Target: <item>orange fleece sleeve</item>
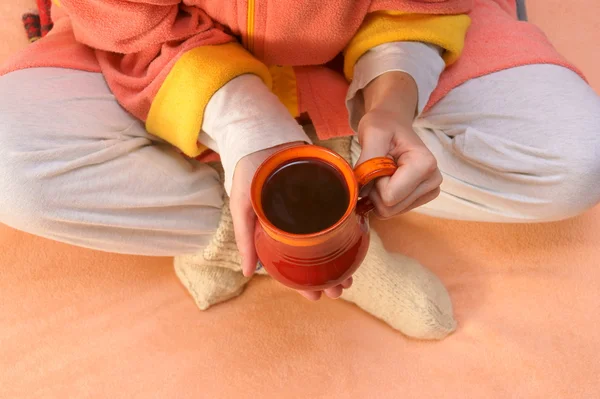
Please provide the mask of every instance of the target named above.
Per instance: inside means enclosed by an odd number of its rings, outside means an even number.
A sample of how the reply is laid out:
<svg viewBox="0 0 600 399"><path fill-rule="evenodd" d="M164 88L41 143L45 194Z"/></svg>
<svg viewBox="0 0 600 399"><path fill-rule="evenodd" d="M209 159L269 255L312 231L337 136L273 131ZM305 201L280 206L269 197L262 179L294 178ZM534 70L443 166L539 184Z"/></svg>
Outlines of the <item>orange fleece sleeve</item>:
<svg viewBox="0 0 600 399"><path fill-rule="evenodd" d="M205 108L213 94L229 81L243 74L256 74L270 87L271 83L268 68L243 48L202 10L196 7L191 7L178 0L60 0L60 5L69 15L75 36L78 41L94 49L102 72L110 88L121 105L138 118L144 121L149 132L164 139L179 148L187 155L193 157L202 153L205 149L196 142L201 129Z"/></svg>

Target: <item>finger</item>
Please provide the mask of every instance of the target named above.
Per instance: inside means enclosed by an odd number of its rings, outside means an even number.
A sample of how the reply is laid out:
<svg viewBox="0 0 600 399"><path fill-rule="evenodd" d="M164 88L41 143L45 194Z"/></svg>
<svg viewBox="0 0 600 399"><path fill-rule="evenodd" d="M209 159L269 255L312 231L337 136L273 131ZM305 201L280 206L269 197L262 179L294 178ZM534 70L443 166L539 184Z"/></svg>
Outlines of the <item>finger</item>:
<svg viewBox="0 0 600 399"><path fill-rule="evenodd" d="M432 201L436 198L438 197L442 190L438 187L437 189L431 192L420 198L404 210L403 213L406 213L414 209Z"/></svg>
<svg viewBox="0 0 600 399"><path fill-rule="evenodd" d="M324 291L327 296L333 299L337 299L338 298L342 295L343 289L344 288L340 285L337 285L337 286L325 289Z"/></svg>
<svg viewBox="0 0 600 399"><path fill-rule="evenodd" d="M376 183L376 188L385 206L390 207L397 205L404 200L417 189L420 184L439 172L435 158L432 154L427 151L419 152L414 151L402 155L398 160L398 170L390 178L384 179L379 179Z"/></svg>
<svg viewBox="0 0 600 399"><path fill-rule="evenodd" d="M397 210L386 207L382 204L381 200L376 192L372 193L370 196L371 201L374 203L375 207L374 213L377 218L383 220L387 220L408 212L413 209L434 200L438 196L440 192L440 188L438 187L420 197L415 201L411 204L405 207L403 206L401 210Z"/></svg>
<svg viewBox="0 0 600 399"><path fill-rule="evenodd" d="M434 191L439 188L442 182L442 177L440 172L438 171L430 178L422 183L406 198L394 206L387 206L381 198L380 193L372 193L371 199L375 205L377 211L380 216L388 218L407 211L406 209L422 197Z"/></svg>
<svg viewBox="0 0 600 399"><path fill-rule="evenodd" d="M377 218L382 220L386 220L390 218L390 216L385 216L388 214L386 210L387 208L383 203L383 202L378 192L379 191L374 190L369 194L369 198L374 205L375 209L374 209L373 213Z"/></svg>
<svg viewBox="0 0 600 399"><path fill-rule="evenodd" d="M351 276L343 282L342 281L341 286L345 289L347 289L351 287L353 283L353 277Z"/></svg>
<svg viewBox="0 0 600 399"><path fill-rule="evenodd" d="M254 242L254 234L256 221L256 217L250 204L241 203L245 205L237 206L232 206L231 208L235 237L239 252L242 258L242 271L245 277L251 276L255 271L258 260ZM235 201L239 204L241 202Z"/></svg>
<svg viewBox="0 0 600 399"><path fill-rule="evenodd" d="M320 291L298 291L302 296L311 301L317 301L321 298L322 292Z"/></svg>

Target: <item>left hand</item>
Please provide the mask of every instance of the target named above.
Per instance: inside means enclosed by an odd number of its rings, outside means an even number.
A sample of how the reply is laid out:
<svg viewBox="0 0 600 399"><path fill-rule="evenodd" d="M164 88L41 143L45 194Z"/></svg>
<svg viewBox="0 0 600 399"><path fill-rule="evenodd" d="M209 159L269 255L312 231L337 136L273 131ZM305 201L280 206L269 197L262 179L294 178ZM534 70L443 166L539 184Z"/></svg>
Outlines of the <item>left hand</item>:
<svg viewBox="0 0 600 399"><path fill-rule="evenodd" d="M358 131L362 152L357 164L376 157L386 156L394 159L399 167L393 176L378 179L369 195L375 206L375 213L382 218L389 218L409 211L434 199L439 195L442 176L434 156L420 139L412 128L417 102L417 89L414 80L408 75L401 72L386 73L372 82L364 90L366 114L361 118Z"/></svg>

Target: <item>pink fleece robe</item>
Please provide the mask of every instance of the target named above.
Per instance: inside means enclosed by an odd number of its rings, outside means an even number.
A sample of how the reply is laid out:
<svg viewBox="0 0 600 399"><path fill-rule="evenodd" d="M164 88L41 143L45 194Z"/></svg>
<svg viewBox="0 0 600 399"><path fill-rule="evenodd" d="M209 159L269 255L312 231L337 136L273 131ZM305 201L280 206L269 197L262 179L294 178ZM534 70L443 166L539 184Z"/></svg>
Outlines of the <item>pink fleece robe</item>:
<svg viewBox="0 0 600 399"><path fill-rule="evenodd" d="M0 69L0 74L24 68L39 67L63 67L103 73L112 91L123 106L141 120L145 120L153 100L172 67L185 52L197 46L217 45L238 40L259 60L269 65L275 64L293 66L297 83L298 107L300 112L308 113L320 137L325 138L351 134L344 100L349 84L340 72L324 65L338 56L359 28L366 15L378 10L397 10L407 13L430 14L454 14L468 12L473 22L466 36L463 56L443 73L427 107L431 107L453 88L471 79L500 70L527 64L551 63L577 70L560 56L537 27L516 20L514 6L507 0L367 0L324 2L320 0L308 0L303 2L263 0L254 0L254 32L249 36L248 0L225 0L221 1L191 0L183 3L178 0L156 0L143 2L119 0L92 2L80 0L61 0L63 13L55 14L56 26L50 34L14 57Z"/></svg>

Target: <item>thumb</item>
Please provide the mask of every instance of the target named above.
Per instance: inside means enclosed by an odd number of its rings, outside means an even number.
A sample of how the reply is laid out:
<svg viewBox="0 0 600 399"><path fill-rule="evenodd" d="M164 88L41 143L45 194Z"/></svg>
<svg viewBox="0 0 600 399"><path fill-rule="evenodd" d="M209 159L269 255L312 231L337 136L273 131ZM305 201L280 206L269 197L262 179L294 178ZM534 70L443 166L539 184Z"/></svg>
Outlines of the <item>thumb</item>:
<svg viewBox="0 0 600 399"><path fill-rule="evenodd" d="M384 140L378 140L369 139L361 141L361 151L356 166L369 160L374 158L388 156L390 148L390 144Z"/></svg>
<svg viewBox="0 0 600 399"><path fill-rule="evenodd" d="M361 147L361 152L357 164L358 165L368 160L378 157L388 156L392 146L393 130L390 128L386 128L385 123L381 126L374 122L373 117L369 115L365 115L360 122L358 132L359 143Z"/></svg>
<svg viewBox="0 0 600 399"><path fill-rule="evenodd" d="M242 258L242 271L245 277L250 277L255 271L258 260L255 247L254 237L256 222L256 216L249 201L245 201L241 204L236 200L237 204L233 205L231 209L235 235L237 246Z"/></svg>

